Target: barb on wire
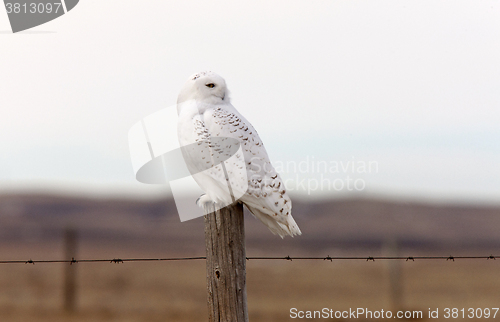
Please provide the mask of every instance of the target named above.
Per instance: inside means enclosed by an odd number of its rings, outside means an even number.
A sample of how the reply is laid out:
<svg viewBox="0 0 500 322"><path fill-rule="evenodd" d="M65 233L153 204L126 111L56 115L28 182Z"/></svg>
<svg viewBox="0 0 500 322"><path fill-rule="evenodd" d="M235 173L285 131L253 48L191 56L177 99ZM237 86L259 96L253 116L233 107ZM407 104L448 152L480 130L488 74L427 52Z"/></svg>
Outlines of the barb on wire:
<svg viewBox="0 0 500 322"><path fill-rule="evenodd" d="M289 261L298 260L327 260L331 262L341 260L362 260L366 261L385 260L403 260L407 261L424 260L438 260L455 261L455 259L482 260L489 260L491 259L496 260L496 256L492 255L486 256L413 256L406 257L390 256L363 256L358 257L354 256L338 257L332 257L329 255L325 257L292 257L288 255L285 257L274 257L270 256L264 257L246 257L246 260L285 260ZM201 260L206 260L206 256L201 256L197 257L181 257L159 258L124 258L102 259L75 259L74 257L70 260L17 260L0 260L0 264L22 264L49 263L68 263L71 265L75 263L105 262L112 263L138 262L159 261L178 261Z"/></svg>

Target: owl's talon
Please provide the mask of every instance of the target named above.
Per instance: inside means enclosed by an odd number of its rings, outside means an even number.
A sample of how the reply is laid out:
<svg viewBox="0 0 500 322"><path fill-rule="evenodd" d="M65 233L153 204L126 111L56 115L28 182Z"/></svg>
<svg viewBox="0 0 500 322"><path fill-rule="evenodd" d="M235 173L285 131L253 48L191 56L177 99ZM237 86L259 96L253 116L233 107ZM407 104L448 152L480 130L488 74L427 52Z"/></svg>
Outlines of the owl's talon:
<svg viewBox="0 0 500 322"><path fill-rule="evenodd" d="M204 210L205 214L211 213L214 203L207 194L203 194L196 200L196 204L201 208Z"/></svg>

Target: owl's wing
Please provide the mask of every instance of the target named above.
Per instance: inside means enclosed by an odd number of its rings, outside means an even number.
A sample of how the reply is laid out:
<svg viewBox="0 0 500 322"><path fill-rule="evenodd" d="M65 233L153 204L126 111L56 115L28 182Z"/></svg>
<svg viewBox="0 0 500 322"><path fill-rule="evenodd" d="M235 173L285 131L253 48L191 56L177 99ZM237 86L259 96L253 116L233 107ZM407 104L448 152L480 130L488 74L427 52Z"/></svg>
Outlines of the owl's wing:
<svg viewBox="0 0 500 322"><path fill-rule="evenodd" d="M302 234L291 214L291 201L287 194L282 180L272 165L262 142L252 125L229 104L206 110L199 121L195 121L199 133L206 137L215 138L230 138L238 140L241 144L242 151L246 169L241 169L241 163L231 162L226 164L226 169L229 177L241 175L241 171L246 171L248 187L239 198L255 216L259 219L274 233L283 237L287 235L293 236ZM214 181L221 182L222 172L214 170L209 176L213 176ZM235 191L243 188L240 186L234 186ZM202 181L211 181L206 176ZM211 193L202 187L208 194Z"/></svg>

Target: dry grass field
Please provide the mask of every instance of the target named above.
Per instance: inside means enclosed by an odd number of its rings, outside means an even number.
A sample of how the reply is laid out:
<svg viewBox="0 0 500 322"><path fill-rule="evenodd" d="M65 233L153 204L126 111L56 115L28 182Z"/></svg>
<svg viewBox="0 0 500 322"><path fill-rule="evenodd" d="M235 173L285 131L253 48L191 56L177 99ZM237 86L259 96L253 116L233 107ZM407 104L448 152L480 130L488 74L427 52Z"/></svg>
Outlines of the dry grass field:
<svg viewBox="0 0 500 322"><path fill-rule="evenodd" d="M71 314L62 309L63 294L62 289L64 264L0 265L0 321L97 321L206 321L205 264L203 260L184 262L161 262L113 264L109 263L80 263L73 265L78 277L77 310ZM302 310L320 310L325 307L337 310L364 308L372 310L394 310L389 279L388 262L349 261L337 262L275 261L269 262L253 260L248 262L247 272L248 294L248 303L251 321L292 321L289 311L292 307ZM426 314L429 308L435 309L448 307L457 308L500 307L500 260L487 260L481 261L458 260L454 261L427 261L401 262L402 309L421 310Z"/></svg>
<svg viewBox="0 0 500 322"><path fill-rule="evenodd" d="M457 260L453 262L444 260L391 261L300 261L266 261L252 260L247 262L248 307L251 321L297 321L290 317L290 308L306 311L327 308L340 311L361 308L372 310L422 310L426 318L429 309L440 308L440 320L445 320L443 309L447 307L460 309L500 307L500 260ZM56 263L20 264L0 264L0 322L143 321L207 321L205 261L176 262L79 263L72 265ZM303 232L301 237L281 239L273 235L254 218L247 216L245 223L247 256L374 256L398 254L402 256L437 255L499 255L500 241L500 208L457 205L432 205L374 200L338 200L310 203L298 201L294 203L295 216ZM171 200L142 201L71 198L52 196L20 195L16 196L0 196L0 260L64 259L64 231L69 225L78 231L77 259L100 258L150 258L204 255L203 219L180 223ZM77 299L75 312L63 311L64 270L69 267L76 272ZM397 247L391 251L391 241L397 241Z"/></svg>

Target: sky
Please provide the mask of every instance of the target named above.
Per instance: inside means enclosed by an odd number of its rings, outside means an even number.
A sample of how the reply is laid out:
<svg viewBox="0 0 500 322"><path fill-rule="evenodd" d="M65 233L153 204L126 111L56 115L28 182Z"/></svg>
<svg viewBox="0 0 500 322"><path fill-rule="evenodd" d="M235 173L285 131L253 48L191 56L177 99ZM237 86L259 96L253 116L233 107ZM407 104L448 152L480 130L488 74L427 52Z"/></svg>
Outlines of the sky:
<svg viewBox="0 0 500 322"><path fill-rule="evenodd" d="M148 115L175 104L180 89L191 74L210 69L226 79L233 104L256 128L289 191L304 198L331 198L353 195L449 202L500 203L500 59L500 3L496 1L262 1L245 2L213 1L175 1L82 0L74 9L57 19L24 32L12 34L5 9L0 12L0 192L28 192L39 191L81 195L148 197L171 194L168 185L146 185L136 181L130 158L127 133L133 125Z"/></svg>

